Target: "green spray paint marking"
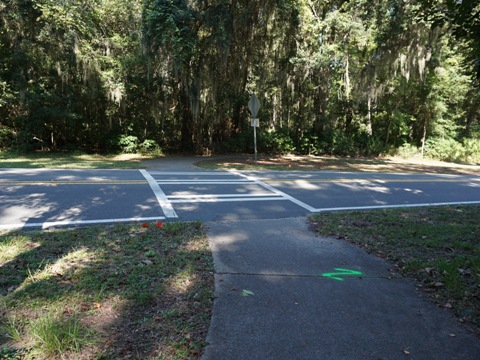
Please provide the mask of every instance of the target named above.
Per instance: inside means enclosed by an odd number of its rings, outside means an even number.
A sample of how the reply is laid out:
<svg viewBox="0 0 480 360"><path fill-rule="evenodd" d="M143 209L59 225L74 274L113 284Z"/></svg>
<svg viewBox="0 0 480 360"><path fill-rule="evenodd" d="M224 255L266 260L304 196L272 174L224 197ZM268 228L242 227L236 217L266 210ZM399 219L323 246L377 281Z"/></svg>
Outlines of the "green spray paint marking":
<svg viewBox="0 0 480 360"><path fill-rule="evenodd" d="M336 270L337 272L326 273L322 274L323 277L327 277L336 280L340 281L344 281L344 279L339 276L354 275L362 275L363 273L359 271L352 270L341 268L334 268L335 272Z"/></svg>

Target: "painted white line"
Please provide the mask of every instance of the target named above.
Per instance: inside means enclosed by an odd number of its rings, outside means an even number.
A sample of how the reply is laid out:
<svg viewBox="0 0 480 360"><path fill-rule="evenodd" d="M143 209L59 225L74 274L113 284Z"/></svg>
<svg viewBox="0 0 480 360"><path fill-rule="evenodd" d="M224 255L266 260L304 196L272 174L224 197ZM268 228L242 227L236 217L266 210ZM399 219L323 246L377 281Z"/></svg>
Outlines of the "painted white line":
<svg viewBox="0 0 480 360"><path fill-rule="evenodd" d="M349 207L327 208L317 208L310 211L316 213L325 212L341 211L364 210L386 209L393 208L407 208L420 207L443 206L466 205L473 205L480 204L480 201L469 201L465 202L453 202L431 203L409 204L389 205L367 206Z"/></svg>
<svg viewBox="0 0 480 360"><path fill-rule="evenodd" d="M173 184L178 185L176 184L183 185L238 185L251 184L255 184L254 182L246 180L242 180L220 181L203 181L199 180L189 181L181 180L173 181L169 181L157 180L156 183L164 185Z"/></svg>
<svg viewBox="0 0 480 360"><path fill-rule="evenodd" d="M447 183L451 182L455 183L464 182L480 182L480 179L470 178L446 179L354 179L356 178L348 179L341 178L337 179L308 179L310 178L298 179L293 178L291 179L278 179L260 178L258 179L272 183L295 182L301 180L303 180L314 183L380 183L439 183Z"/></svg>
<svg viewBox="0 0 480 360"><path fill-rule="evenodd" d="M197 183L209 182L213 183L222 182L228 183L237 182L245 183L246 182L251 182L250 180L244 179L246 180L232 179L156 179L157 183L177 183L179 182L190 183L192 182Z"/></svg>
<svg viewBox="0 0 480 360"><path fill-rule="evenodd" d="M228 172L223 171L213 172L215 171L205 172L170 172L154 171L150 171L148 172L152 175L165 175L184 176L182 175L189 176L219 176L226 175L226 176L233 175Z"/></svg>
<svg viewBox="0 0 480 360"><path fill-rule="evenodd" d="M155 179L149 174L146 170L140 169L140 172L148 182L158 201L164 213L167 218L176 218L178 217L171 204L168 200L165 194L159 186Z"/></svg>
<svg viewBox="0 0 480 360"><path fill-rule="evenodd" d="M86 225L99 224L120 223L135 222L146 221L150 221L165 220L166 217L160 216L158 217L148 217L128 218L108 219L86 220L73 220L71 221L67 220L61 221L49 221L41 223L21 223L0 225L0 230L11 230L25 228L39 228L46 229L51 227L62 226L71 226Z"/></svg>
<svg viewBox="0 0 480 360"><path fill-rule="evenodd" d="M200 194L198 195L194 194L176 195L170 195L169 194L168 199L178 199L199 198L238 198L259 197L280 196L280 195L268 193L259 193L255 194L215 194L217 195L211 194L206 195L204 194Z"/></svg>
<svg viewBox="0 0 480 360"><path fill-rule="evenodd" d="M177 200L171 200L170 203L195 203L206 202L210 203L227 202L240 202L263 201L285 201L290 200L283 197L269 197L247 198L219 198L213 197L211 198L200 198L194 199L196 198Z"/></svg>
<svg viewBox="0 0 480 360"><path fill-rule="evenodd" d="M236 171L230 170L231 173L245 178L250 180L270 191L285 198L311 212L315 212L316 209L309 205L273 187L267 184L252 176L250 176L240 173Z"/></svg>

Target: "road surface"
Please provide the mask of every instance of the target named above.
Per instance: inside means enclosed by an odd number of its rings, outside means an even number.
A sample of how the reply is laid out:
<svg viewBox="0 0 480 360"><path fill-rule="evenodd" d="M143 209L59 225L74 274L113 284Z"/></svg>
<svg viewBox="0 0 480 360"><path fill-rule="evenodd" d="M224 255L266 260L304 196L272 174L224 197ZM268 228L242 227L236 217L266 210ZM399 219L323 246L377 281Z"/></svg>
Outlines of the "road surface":
<svg viewBox="0 0 480 360"><path fill-rule="evenodd" d="M480 204L480 177L467 175L394 174L378 173L246 171L220 171L198 170L191 171L127 170L83 170L21 169L0 169L0 229L81 225L119 222L169 220L201 220L272 219L301 216L326 211L454 204Z"/></svg>

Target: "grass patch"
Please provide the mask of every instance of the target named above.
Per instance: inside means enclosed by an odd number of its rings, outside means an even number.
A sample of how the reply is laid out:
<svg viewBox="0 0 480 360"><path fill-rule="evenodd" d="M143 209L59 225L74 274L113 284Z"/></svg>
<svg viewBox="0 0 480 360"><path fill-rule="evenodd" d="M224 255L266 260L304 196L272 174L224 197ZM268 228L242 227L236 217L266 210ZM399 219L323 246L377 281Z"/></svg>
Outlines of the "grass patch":
<svg viewBox="0 0 480 360"><path fill-rule="evenodd" d="M362 247L368 252L383 258L394 264L403 275L414 278L418 286L430 293L432 298L439 306L453 310L462 322L472 323L480 334L480 229L478 222L480 215L480 206L450 206L415 209L395 209L355 212L325 213L312 216L310 220L315 232L324 236L333 236L339 239L345 239Z"/></svg>
<svg viewBox="0 0 480 360"><path fill-rule="evenodd" d="M61 359L65 358L84 359L186 359L199 358L203 350L210 319L213 296L213 263L204 231L201 223L164 223L163 228L158 228L153 224L123 225L31 232L13 232L0 234L0 327L0 359Z"/></svg>
<svg viewBox="0 0 480 360"><path fill-rule="evenodd" d="M39 351L41 355L45 355L48 357L53 357L57 355L63 356L71 352L75 353L80 351L84 342L88 337L82 335L82 326L77 317L65 317L61 314L50 314L50 313L36 319L29 324L30 334L34 341L34 347Z"/></svg>
<svg viewBox="0 0 480 360"><path fill-rule="evenodd" d="M151 158L151 156L136 154L105 155L95 154L86 154L81 152L65 153L40 152L25 154L20 154L12 152L5 152L0 151L0 168L62 168L67 169L71 168L96 169L102 169L121 168L125 169L142 167L140 162Z"/></svg>

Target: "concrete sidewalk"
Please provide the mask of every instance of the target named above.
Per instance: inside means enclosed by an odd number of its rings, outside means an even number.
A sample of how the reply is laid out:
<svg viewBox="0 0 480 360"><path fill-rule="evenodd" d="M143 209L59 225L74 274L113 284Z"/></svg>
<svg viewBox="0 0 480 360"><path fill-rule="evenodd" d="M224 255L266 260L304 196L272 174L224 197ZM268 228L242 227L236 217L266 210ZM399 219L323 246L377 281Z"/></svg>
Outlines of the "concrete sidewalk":
<svg viewBox="0 0 480 360"><path fill-rule="evenodd" d="M334 359L446 359L480 359L480 339L468 331L452 316L429 301L421 291L416 290L412 282L394 273L385 262L344 241L316 237L308 230L305 217L288 219L211 222L206 224L215 262L216 299L203 360L256 359Z"/></svg>

